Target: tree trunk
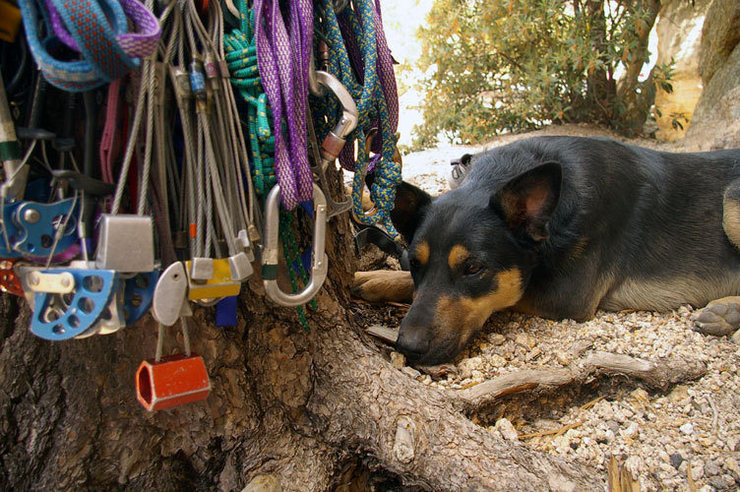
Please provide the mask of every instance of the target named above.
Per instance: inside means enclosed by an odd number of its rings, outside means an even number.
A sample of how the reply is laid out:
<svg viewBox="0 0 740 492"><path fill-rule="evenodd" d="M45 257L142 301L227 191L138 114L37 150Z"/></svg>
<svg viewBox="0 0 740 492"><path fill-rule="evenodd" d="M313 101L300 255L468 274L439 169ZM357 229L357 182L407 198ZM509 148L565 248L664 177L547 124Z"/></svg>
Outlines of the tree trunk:
<svg viewBox="0 0 740 492"><path fill-rule="evenodd" d="M636 48L625 55L623 59L626 69L617 86L617 97L622 106L619 117L620 130L627 135L633 135L639 133L649 114L650 109L654 102L656 91L653 80L652 72L645 81L639 82L638 78L643 67L649 56L648 46L650 33L661 7L661 0L648 0L637 4L645 9L646 15L644 19L638 19L635 24L635 34Z"/></svg>
<svg viewBox="0 0 740 492"><path fill-rule="evenodd" d="M599 54L598 58L602 61L602 65L589 67L587 79L587 98L591 107L591 111L600 122L609 123L613 117L613 107L615 92L614 82L607 70L609 63L607 53L608 49L606 17L604 11L604 0L586 0L584 4L585 14L588 18L591 49Z"/></svg>

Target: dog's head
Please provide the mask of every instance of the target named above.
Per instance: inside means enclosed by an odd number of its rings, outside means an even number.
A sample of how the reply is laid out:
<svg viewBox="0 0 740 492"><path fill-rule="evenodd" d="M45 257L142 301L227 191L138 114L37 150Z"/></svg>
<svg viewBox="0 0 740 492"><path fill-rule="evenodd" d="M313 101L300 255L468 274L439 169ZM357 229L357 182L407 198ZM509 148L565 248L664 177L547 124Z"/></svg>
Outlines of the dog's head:
<svg viewBox="0 0 740 492"><path fill-rule="evenodd" d="M498 189L491 191L473 182L434 199L420 189L403 182L398 188L392 220L409 245L410 268L414 283L414 301L402 323L396 345L411 361L422 364L436 364L449 360L459 353L482 327L492 312L515 305L522 297L532 270L538 245L548 237L548 223L560 197L561 167L556 163L545 163L513 178Z"/></svg>

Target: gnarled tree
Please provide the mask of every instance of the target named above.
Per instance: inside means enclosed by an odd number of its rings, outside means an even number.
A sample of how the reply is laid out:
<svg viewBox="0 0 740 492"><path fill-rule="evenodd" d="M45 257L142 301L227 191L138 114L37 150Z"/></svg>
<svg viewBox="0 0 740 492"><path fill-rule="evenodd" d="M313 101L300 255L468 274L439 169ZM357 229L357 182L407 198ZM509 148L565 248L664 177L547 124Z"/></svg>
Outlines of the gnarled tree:
<svg viewBox="0 0 740 492"><path fill-rule="evenodd" d="M564 2L543 2L532 0L478 1L438 0L429 15L427 26L420 30L423 51L420 64L428 75L422 84L427 96L423 103L424 123L419 129L418 145L429 145L442 132L452 139L465 143L481 142L497 132L530 130L552 122L602 122L626 134L639 133L653 103L657 86L669 91L670 66L656 66L645 80L640 81L640 73L649 56L648 47L649 34L661 7L661 0L644 0L613 2L602 0L571 0Z"/></svg>

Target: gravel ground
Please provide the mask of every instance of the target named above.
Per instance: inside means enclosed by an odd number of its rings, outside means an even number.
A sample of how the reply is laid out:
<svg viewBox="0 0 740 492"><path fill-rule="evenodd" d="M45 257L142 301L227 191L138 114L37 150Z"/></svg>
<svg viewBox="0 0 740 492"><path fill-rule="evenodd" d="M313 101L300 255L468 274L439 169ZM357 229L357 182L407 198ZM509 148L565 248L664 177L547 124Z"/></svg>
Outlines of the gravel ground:
<svg viewBox="0 0 740 492"><path fill-rule="evenodd" d="M471 348L454 362L455 371L434 380L428 375L416 376L424 383L450 389L466 388L500 375L524 369L563 369L590 351L606 351L651 360L675 357L701 361L708 367L702 379L675 386L667 393L650 393L635 383L616 393L599 394L598 388L588 395L587 401L566 401L561 407L553 406L528 419L515 410L500 415L475 415L474 419L491 431L529 447L592 466L605 472L611 457L616 455L639 483L641 490L740 490L740 346L727 337L703 336L691 330L691 306L685 306L671 313L631 312L613 313L599 312L593 320L583 323L566 320L558 322L512 313L495 314ZM404 178L435 195L445 191L450 170L449 161L463 154L506 143L522 136L506 136L480 147L444 147L404 156ZM596 135L615 136L603 129L574 125L548 128L538 134ZM404 312L391 307L377 313L388 326L397 326ZM629 142L664 150L672 148L652 140L639 139Z"/></svg>

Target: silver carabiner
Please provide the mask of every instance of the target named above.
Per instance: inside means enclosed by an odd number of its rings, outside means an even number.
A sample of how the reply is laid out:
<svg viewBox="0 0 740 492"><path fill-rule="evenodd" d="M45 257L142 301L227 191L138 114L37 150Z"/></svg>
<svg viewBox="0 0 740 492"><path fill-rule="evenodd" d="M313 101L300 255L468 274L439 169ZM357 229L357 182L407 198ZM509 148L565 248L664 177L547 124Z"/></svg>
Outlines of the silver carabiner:
<svg viewBox="0 0 740 492"><path fill-rule="evenodd" d="M325 71L309 70L309 85L313 93L317 95L324 95L324 87L332 91L338 99L342 107L342 116L334 128L327 135L322 143L321 150L321 167L324 171L327 166L337 158L345 143L346 136L355 129L358 123L359 115L356 103L347 89L336 77Z"/></svg>
<svg viewBox="0 0 740 492"><path fill-rule="evenodd" d="M267 296L274 302L283 306L293 307L302 305L310 301L322 286L328 272L328 257L325 252L325 239L327 216L327 204L325 196L319 187L314 182L313 189L314 217L312 263L310 278L303 290L294 294L287 294L280 289L277 282L277 272L279 253L279 223L280 189L279 185L275 185L271 190L266 199L264 216L265 222L265 229L264 234L265 242L262 254L262 276Z"/></svg>
<svg viewBox="0 0 740 492"><path fill-rule="evenodd" d="M335 77L328 72L315 70L312 63L309 73L309 86L312 93L316 95L325 95L325 87L333 92L339 100L343 110L341 118L334 128L326 136L319 149L312 122L308 120L309 135L313 142L311 146L313 150L315 163L312 169L321 186L326 192L326 198L329 204L329 218L350 210L352 205L351 200L343 194L343 201L335 201L329 191L329 184L326 175L327 168L338 156L345 144L345 138L357 127L359 116L357 107L351 95L344 85Z"/></svg>

